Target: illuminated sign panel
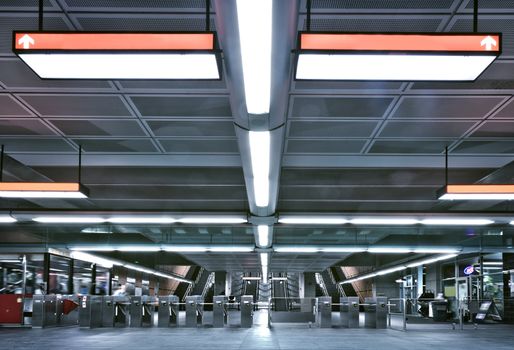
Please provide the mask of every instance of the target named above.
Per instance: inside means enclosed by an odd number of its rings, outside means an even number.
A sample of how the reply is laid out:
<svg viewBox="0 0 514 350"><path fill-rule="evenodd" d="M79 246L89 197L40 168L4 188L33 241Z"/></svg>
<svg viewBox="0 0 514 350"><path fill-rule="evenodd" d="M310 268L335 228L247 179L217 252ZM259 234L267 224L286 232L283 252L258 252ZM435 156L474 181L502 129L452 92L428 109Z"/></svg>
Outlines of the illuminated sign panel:
<svg viewBox="0 0 514 350"><path fill-rule="evenodd" d="M13 32L13 51L42 78L57 79L220 79L220 54L216 47L216 38L214 32L162 33L134 33L72 32Z"/></svg>
<svg viewBox="0 0 514 350"><path fill-rule="evenodd" d="M297 64L295 76L297 80L382 80L405 81L473 81L488 67L501 52L501 34L458 34L436 33L426 34L422 33L412 34L377 33L360 34L344 33L308 33L299 33Z"/></svg>

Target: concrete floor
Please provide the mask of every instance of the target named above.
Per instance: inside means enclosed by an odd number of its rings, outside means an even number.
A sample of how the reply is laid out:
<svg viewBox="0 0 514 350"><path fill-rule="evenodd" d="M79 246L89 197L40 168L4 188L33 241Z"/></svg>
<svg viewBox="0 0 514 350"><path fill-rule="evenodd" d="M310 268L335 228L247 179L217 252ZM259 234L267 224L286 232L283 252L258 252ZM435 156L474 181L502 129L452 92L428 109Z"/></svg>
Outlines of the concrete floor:
<svg viewBox="0 0 514 350"><path fill-rule="evenodd" d="M21 349L75 349L79 350L96 349L120 350L165 349L190 349L199 350L222 349L226 350L235 349L349 349L410 350L414 349L489 350L514 349L514 325L481 325L475 330L472 325L466 325L464 330L453 330L450 324L424 324L409 325L406 332L392 329L382 330L360 328L356 329L333 328L329 329L309 328L307 324L276 324L270 329L259 322L251 330L232 327L217 329L209 327L195 328L116 328L80 329L76 327L69 327L38 329L12 329L0 328L0 350ZM394 328L401 328L401 323L393 322ZM261 317L256 317L256 321L260 319L264 321Z"/></svg>

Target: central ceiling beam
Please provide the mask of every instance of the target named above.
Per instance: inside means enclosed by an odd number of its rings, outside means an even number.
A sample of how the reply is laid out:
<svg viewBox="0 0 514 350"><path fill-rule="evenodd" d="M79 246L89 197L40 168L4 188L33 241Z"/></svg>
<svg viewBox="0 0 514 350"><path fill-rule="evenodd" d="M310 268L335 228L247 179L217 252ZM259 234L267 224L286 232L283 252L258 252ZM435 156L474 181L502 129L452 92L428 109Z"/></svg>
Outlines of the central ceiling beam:
<svg viewBox="0 0 514 350"><path fill-rule="evenodd" d="M291 50L295 48L299 1L273 1L271 79L271 98L269 115L260 117L257 124L255 118L247 112L244 92L243 69L237 15L236 0L214 0L213 4L215 8L217 32L223 52L227 85L230 92L230 101L239 147L251 214L255 216L274 216L277 207L279 183L282 155L285 142L285 126L288 103L289 86L292 66L292 59ZM256 205L253 184L253 176L249 143L249 130L270 131L271 141L270 172L270 198L268 207L260 207ZM257 26L254 31L260 31Z"/></svg>

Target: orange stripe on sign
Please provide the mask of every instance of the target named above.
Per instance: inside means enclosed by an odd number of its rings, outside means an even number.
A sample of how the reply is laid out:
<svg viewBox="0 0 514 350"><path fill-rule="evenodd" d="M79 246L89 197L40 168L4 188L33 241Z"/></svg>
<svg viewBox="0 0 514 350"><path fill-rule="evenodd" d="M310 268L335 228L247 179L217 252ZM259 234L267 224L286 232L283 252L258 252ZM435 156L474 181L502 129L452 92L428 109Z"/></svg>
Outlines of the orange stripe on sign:
<svg viewBox="0 0 514 350"><path fill-rule="evenodd" d="M199 34L195 33L161 33L157 34L151 33L45 33L15 33L15 49L20 50L28 49L35 50L214 50L214 33L203 33Z"/></svg>
<svg viewBox="0 0 514 350"><path fill-rule="evenodd" d="M464 35L430 35L378 34L309 34L302 33L300 39L300 45L302 50L346 50L408 51L453 51L500 52L500 36L496 34Z"/></svg>
<svg viewBox="0 0 514 350"><path fill-rule="evenodd" d="M469 194L489 194L510 193L514 193L514 185L498 185L480 184L475 185L448 185L446 189L447 193L451 194L455 193L456 194L464 193Z"/></svg>
<svg viewBox="0 0 514 350"><path fill-rule="evenodd" d="M78 192L80 189L80 185L77 183L48 183L26 182L0 182L0 191L34 191L49 192L53 191L64 192Z"/></svg>

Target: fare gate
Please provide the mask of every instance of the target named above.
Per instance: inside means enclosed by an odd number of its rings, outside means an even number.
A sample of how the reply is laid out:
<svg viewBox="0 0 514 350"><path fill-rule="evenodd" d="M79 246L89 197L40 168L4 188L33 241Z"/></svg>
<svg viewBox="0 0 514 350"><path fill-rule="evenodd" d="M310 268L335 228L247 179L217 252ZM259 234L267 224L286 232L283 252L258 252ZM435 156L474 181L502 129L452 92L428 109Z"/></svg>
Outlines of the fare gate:
<svg viewBox="0 0 514 350"><path fill-rule="evenodd" d="M241 328L251 328L253 324L253 296L251 295L242 295L241 298L240 308L241 314Z"/></svg>
<svg viewBox="0 0 514 350"><path fill-rule="evenodd" d="M196 327L203 324L203 298L198 295L194 296L186 296L186 327Z"/></svg>
<svg viewBox="0 0 514 350"><path fill-rule="evenodd" d="M328 296L323 296L325 297L319 297L318 299L318 303L319 327L322 328L330 328L332 325L332 297Z"/></svg>
<svg viewBox="0 0 514 350"><path fill-rule="evenodd" d="M79 327L85 327L94 328L102 326L102 304L103 298L100 296L85 295L80 297L79 304Z"/></svg>
<svg viewBox="0 0 514 350"><path fill-rule="evenodd" d="M227 313L226 306L228 299L228 297L224 296L214 296L213 299L213 327L216 328L223 328L224 326L227 322Z"/></svg>
<svg viewBox="0 0 514 350"><path fill-rule="evenodd" d="M178 327L179 309L179 300L178 296L171 295L169 296L165 296L159 297L158 312L158 327Z"/></svg>

